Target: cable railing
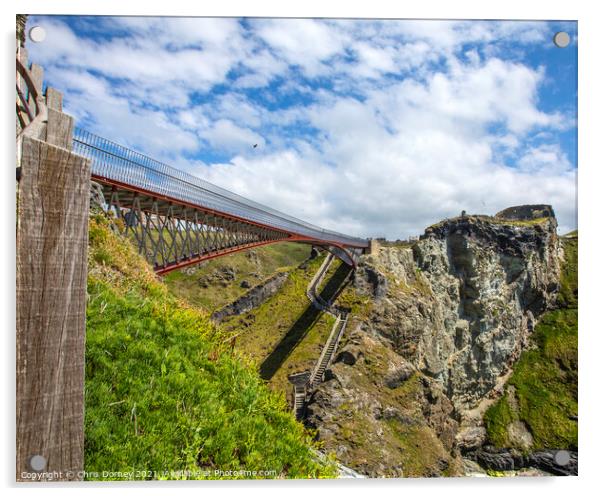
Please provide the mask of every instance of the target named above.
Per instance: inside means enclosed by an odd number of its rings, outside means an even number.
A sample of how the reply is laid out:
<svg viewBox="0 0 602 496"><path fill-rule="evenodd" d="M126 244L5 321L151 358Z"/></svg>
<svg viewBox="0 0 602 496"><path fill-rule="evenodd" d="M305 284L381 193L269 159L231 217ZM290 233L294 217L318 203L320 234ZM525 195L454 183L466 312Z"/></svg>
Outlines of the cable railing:
<svg viewBox="0 0 602 496"><path fill-rule="evenodd" d="M236 194L202 179L177 169L80 128L74 128L73 151L92 160L92 175L98 177L123 183L158 194L276 228L303 236L361 248L367 247L369 243L364 239L349 236L321 228Z"/></svg>

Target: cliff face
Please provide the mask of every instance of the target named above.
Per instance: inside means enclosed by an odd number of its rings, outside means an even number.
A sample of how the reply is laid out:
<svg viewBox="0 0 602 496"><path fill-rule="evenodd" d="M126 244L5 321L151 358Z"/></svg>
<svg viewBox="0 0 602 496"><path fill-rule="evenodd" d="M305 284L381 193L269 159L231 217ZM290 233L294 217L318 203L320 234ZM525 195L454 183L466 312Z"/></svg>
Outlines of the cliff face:
<svg viewBox="0 0 602 496"><path fill-rule="evenodd" d="M413 360L421 370L437 379L444 387L458 409L474 406L495 384L497 379L509 369L527 343L528 334L533 330L534 320L552 304L558 288L560 268L559 244L556 232L556 220L552 217L523 225L469 217L448 221L426 231L424 238L414 248L415 261L428 281L433 293L432 314L441 318L419 335L417 350Z"/></svg>
<svg viewBox="0 0 602 496"><path fill-rule="evenodd" d="M368 256L358 274L358 289L365 290L375 279L371 272L380 273L388 286L386 295L378 301L368 325L388 340L394 349L426 375L436 380L459 410L471 408L491 390L520 354L537 317L552 304L558 287L560 264L560 252L554 217L543 217L536 220L512 221L497 218L463 217L445 221L429 228L412 249L383 248L377 256Z"/></svg>
<svg viewBox="0 0 602 496"><path fill-rule="evenodd" d="M354 287L358 295L372 295L371 311L344 343L333 370L333 382L322 385L310 407L310 422L331 439L327 444L346 443L340 435L340 425L327 415L328 405L335 405L339 397L358 398L356 412L367 412L359 404L385 404L408 377L419 377L414 398L421 406L418 424L426 426L438 441L430 443L435 454L442 446L452 458L439 456L437 464L420 468L426 473L441 474L443 466L453 466L458 424L475 414L472 410L501 382L525 347L537 317L554 303L559 281L561 253L553 210L546 206L526 207L503 211L495 217L467 216L446 220L427 229L421 239L412 246L382 247L377 254L365 256L356 271ZM478 418L475 427L463 429L461 445L479 444L485 434ZM369 346L355 359L349 358L358 347L352 342L368 338L389 352L373 355ZM380 386L369 391L352 377L358 375L371 377ZM387 381L395 370L413 370L412 374L402 374L395 389L388 386ZM376 417L363 431L383 431L383 426Z"/></svg>
<svg viewBox="0 0 602 496"><path fill-rule="evenodd" d="M393 351L383 339L366 331L361 325L356 325L347 333L346 342L327 374L326 380L314 394L308 407L308 424L318 430L320 440L328 451L334 451L339 462L371 477L390 477L453 476L462 474L459 458L453 453L457 423L451 416L454 407L434 381L417 372L409 362Z"/></svg>

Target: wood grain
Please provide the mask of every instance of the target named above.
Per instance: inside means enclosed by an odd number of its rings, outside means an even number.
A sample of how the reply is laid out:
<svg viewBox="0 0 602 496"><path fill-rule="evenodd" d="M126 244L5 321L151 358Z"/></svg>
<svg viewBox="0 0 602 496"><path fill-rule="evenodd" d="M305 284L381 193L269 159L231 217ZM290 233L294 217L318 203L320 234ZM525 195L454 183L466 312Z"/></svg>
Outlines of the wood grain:
<svg viewBox="0 0 602 496"><path fill-rule="evenodd" d="M22 143L21 172L17 225L17 390L16 398L17 480L23 480L23 472L31 473L28 460L34 455L42 455L47 461L45 472L57 471L56 480L78 480L83 467L84 419L84 362L89 188L90 184L90 161L65 149L25 136Z"/></svg>
<svg viewBox="0 0 602 496"><path fill-rule="evenodd" d="M48 118L46 128L46 142L50 144L70 150L72 147L73 125L73 119L72 117L52 108L48 108Z"/></svg>
<svg viewBox="0 0 602 496"><path fill-rule="evenodd" d="M63 98L61 93L52 87L48 86L45 93L46 99L46 104L49 109L53 109L62 112L62 104Z"/></svg>

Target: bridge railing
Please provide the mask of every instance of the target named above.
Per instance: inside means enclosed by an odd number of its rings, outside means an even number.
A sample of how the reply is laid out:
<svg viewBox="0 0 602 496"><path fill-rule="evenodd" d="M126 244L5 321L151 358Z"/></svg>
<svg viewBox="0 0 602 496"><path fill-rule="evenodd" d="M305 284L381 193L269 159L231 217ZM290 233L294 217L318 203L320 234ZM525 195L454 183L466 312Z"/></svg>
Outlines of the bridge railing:
<svg viewBox="0 0 602 496"><path fill-rule="evenodd" d="M368 241L321 228L226 190L197 177L177 169L80 128L74 128L73 151L92 160L92 175L123 183L162 195L211 209L300 235L350 246L363 248L368 246Z"/></svg>

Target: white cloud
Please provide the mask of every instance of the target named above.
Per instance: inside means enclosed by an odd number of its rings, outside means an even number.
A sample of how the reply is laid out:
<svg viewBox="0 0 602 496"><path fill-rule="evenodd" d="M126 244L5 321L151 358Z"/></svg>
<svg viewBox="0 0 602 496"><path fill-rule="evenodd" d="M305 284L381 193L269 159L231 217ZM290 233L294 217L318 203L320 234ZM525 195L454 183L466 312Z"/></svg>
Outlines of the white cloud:
<svg viewBox="0 0 602 496"><path fill-rule="evenodd" d="M87 122L86 127L91 131L160 159L171 160L176 154L195 151L198 146L198 140L194 134L180 128L164 111L134 106L129 98L117 95L106 81L92 76L87 72L77 69L65 69L52 67L47 71L46 78L51 84L65 92L65 111L75 117L77 123Z"/></svg>
<svg viewBox="0 0 602 496"><path fill-rule="evenodd" d="M502 145L516 154L521 142L519 137L532 129L555 128L558 116L540 111L537 107L537 89L542 77L541 72L515 63L493 59L483 63L464 64L454 59L454 69L448 73L433 73L423 82L409 80L381 89L373 89L365 101L333 96L297 113L297 117L307 121L319 131L319 145L309 165L305 160L303 178L313 177L313 186L299 182L299 167L290 165L273 168L263 163L233 161L229 167L210 168L210 178L224 185L230 184L258 201L278 206L310 221L357 235L400 237L418 233L426 226L444 217L457 215L463 210L475 213L494 213L510 205L526 203L553 203L560 218L562 230L571 227L574 221L575 173L558 145L530 149L518 162L518 167L507 166L497 161L493 148ZM309 204L325 205L324 210L298 210ZM499 136L489 134L493 124L507 131ZM271 186L276 179L280 186L276 199Z"/></svg>
<svg viewBox="0 0 602 496"><path fill-rule="evenodd" d="M256 47L255 50L246 57L243 64L246 72L234 81L234 86L238 88L250 88L263 87L268 85L273 78L280 76L285 76L289 68L287 62L276 57L267 48Z"/></svg>
<svg viewBox="0 0 602 496"><path fill-rule="evenodd" d="M356 75L366 77L376 77L383 73L388 73L397 72L398 69L394 61L395 49L389 46L383 47L375 47L365 41L355 44L354 49L358 56L359 60L357 66Z"/></svg>
<svg viewBox="0 0 602 496"><path fill-rule="evenodd" d="M310 19L270 19L257 21L255 25L255 31L259 37L292 66L300 66L308 76L315 76L329 71L328 67L324 62L335 55L344 51L346 35L337 29L337 25Z"/></svg>
<svg viewBox="0 0 602 496"><path fill-rule="evenodd" d="M213 147L231 152L238 152L242 150L249 150L256 145L263 147L265 141L261 136L246 128L239 127L230 120L220 119L209 128L201 132L200 136L207 140Z"/></svg>
<svg viewBox="0 0 602 496"><path fill-rule="evenodd" d="M213 85L224 82L229 71L245 58L246 50L241 38L240 25L232 19L142 18L121 17L112 19L108 26L127 28L128 36L116 36L107 41L96 41L89 38L77 37L71 29L63 23L51 18L43 18L42 24L47 31L46 42L32 46L32 56L45 65L67 66L100 73L104 77L127 81L122 90L131 90L133 97L140 93L140 88L148 89L146 96L153 97L152 93L169 91L171 85L177 86L181 93L209 90Z"/></svg>
<svg viewBox="0 0 602 496"><path fill-rule="evenodd" d="M249 19L142 18L99 18L94 29L117 29L116 36L101 39L79 35L60 20L42 17L48 41L32 46L31 57L44 65L50 82L65 92L66 109L98 133L166 161L193 169L197 174L228 189L327 228L358 235L397 238L419 233L426 225L463 211L491 214L510 205L525 203L552 203L564 230L575 227L575 171L556 138L558 132L575 125L574 117L540 109L539 94L547 77L545 67L534 67L521 59L521 49L549 38L550 26L540 22L394 21L389 22ZM204 164L202 152L206 148L232 156L228 163Z"/></svg>
<svg viewBox="0 0 602 496"><path fill-rule="evenodd" d="M545 144L535 147L529 147L517 162L518 167L523 172L531 174L540 174L544 175L561 174L571 169L570 163L558 144Z"/></svg>
<svg viewBox="0 0 602 496"><path fill-rule="evenodd" d="M335 172L314 161L305 159L293 151L285 151L254 158L234 157L229 164L215 164L208 168L197 170L198 175L216 184L247 197L256 199L265 204L305 220L314 221L322 218L321 227L333 227L337 224L331 220L334 206L328 195L336 186L338 178Z"/></svg>

